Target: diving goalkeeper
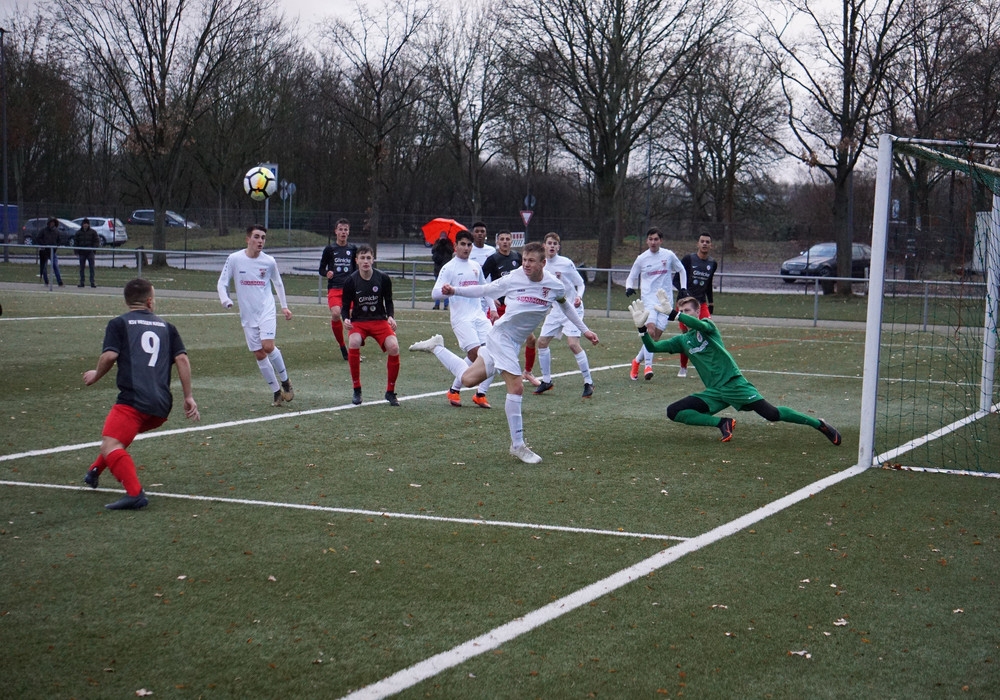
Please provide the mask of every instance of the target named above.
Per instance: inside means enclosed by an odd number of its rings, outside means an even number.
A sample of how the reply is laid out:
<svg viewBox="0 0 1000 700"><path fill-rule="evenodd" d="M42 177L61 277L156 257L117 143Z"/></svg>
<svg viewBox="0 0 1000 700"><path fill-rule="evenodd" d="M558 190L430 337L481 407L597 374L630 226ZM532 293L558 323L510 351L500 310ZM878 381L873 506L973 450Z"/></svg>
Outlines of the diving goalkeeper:
<svg viewBox="0 0 1000 700"><path fill-rule="evenodd" d="M722 435L720 441L727 442L732 438L736 420L728 417L718 418L714 415L730 405L738 411L753 411L768 421L782 421L810 426L820 431L837 447L842 441L840 433L827 423L787 407L775 407L765 400L753 384L745 379L735 361L725 347L718 329L710 318L698 319L700 304L694 297L685 297L678 301L678 321L688 328L687 332L656 342L649 337L645 324L649 313L640 299L628 306L645 348L651 352L686 353L705 385L705 390L690 395L667 406L667 415L670 420L689 425L718 427ZM658 294L659 303L653 308L660 313L671 312L669 297L661 290Z"/></svg>

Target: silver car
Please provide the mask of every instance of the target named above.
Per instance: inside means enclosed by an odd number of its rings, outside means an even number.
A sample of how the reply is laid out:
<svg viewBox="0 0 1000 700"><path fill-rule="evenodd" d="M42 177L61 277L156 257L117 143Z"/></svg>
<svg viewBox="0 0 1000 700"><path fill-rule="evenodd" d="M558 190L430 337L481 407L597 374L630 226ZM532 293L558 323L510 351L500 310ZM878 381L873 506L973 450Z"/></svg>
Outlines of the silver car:
<svg viewBox="0 0 1000 700"><path fill-rule="evenodd" d="M89 216L87 217L81 217L73 220L77 225L81 225L84 218L89 220L91 228L97 232L101 241L101 245L120 246L128 241L127 231L124 223L119 219L112 217Z"/></svg>

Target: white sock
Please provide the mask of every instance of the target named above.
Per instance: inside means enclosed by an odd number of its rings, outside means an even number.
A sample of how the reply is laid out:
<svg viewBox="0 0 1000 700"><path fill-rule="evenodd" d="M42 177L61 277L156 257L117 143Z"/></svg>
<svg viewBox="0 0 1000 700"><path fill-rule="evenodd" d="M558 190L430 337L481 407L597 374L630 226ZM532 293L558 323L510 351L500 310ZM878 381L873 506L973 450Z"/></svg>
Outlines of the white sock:
<svg viewBox="0 0 1000 700"><path fill-rule="evenodd" d="M285 382L288 378L287 371L283 359L283 357L279 349L276 346L267 357L273 367L278 379Z"/></svg>
<svg viewBox="0 0 1000 700"><path fill-rule="evenodd" d="M494 377L489 377L480 384L478 388L478 392L484 394L487 392L493 381Z"/></svg>
<svg viewBox="0 0 1000 700"><path fill-rule="evenodd" d="M551 382L551 348L537 348L537 358L542 374L542 381Z"/></svg>
<svg viewBox="0 0 1000 700"><path fill-rule="evenodd" d="M265 359L257 360L258 366L262 375L272 392L280 389L279 383L276 377L274 369L270 361L265 356Z"/></svg>
<svg viewBox="0 0 1000 700"><path fill-rule="evenodd" d="M438 346L434 348L433 353L446 369L457 379L460 387L461 385L460 378L468 366L464 357L460 357L443 346Z"/></svg>
<svg viewBox="0 0 1000 700"><path fill-rule="evenodd" d="M518 447L524 444L522 415L521 411L522 401L522 396L508 393L506 396L505 409L513 448Z"/></svg>
<svg viewBox="0 0 1000 700"><path fill-rule="evenodd" d="M585 350L581 350L580 352L575 354L574 357L583 376L585 383L592 384L593 382L590 371L589 364L589 360Z"/></svg>

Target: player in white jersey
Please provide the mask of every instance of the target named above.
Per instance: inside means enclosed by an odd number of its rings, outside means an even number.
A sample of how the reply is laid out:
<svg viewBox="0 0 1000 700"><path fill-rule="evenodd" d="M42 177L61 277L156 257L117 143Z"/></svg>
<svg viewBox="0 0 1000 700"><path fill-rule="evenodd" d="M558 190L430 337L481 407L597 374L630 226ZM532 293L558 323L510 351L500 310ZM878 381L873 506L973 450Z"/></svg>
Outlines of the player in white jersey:
<svg viewBox="0 0 1000 700"><path fill-rule="evenodd" d="M480 347L484 345L493 320L499 317L494 299L486 299L489 310L489 319L482 313L482 298L458 297L453 299L442 291L445 285L457 288L473 285L486 285L486 280L480 264L469 259L473 246L473 235L466 231L459 231L456 235L454 257L440 269L431 297L437 302L450 299L450 318L452 327L461 348L466 354L467 364L471 365L477 358ZM473 399L475 405L484 408L491 408L485 394L493 380L491 375L478 387ZM460 390L462 386L460 377L455 377L446 397L453 406L461 406Z"/></svg>
<svg viewBox="0 0 1000 700"><path fill-rule="evenodd" d="M626 281L626 296L634 295L638 286L644 307L651 309L663 303L657 298L657 292L662 289L668 296L671 308L673 304L673 275L677 273L680 283L679 298L688 297L686 272L679 258L669 249L661 248L662 236L660 230L654 227L647 232L646 240L648 249L637 257ZM631 365L630 376L631 380L637 380L640 364L644 364L644 378L649 381L653 376L652 365L653 355L642 345ZM676 316L676 312L669 314L653 310L650 314L647 324L648 333L655 341L659 339L668 322Z"/></svg>
<svg viewBox="0 0 1000 700"><path fill-rule="evenodd" d="M285 320L292 320L292 313L288 307L283 284L275 259L262 251L266 240L266 230L261 226L253 225L247 228L247 249L234 252L228 257L218 280L217 289L221 303L226 308L232 308L233 302L229 295L229 282L234 280L241 321L248 348L254 355L262 375L273 393L273 406L279 406L295 397L281 352L274 344L276 333L276 309L271 285L277 295Z"/></svg>
<svg viewBox="0 0 1000 700"><path fill-rule="evenodd" d="M570 321L559 306L553 306L544 321L537 343L539 364L542 371L541 381L533 393L539 395L553 388L551 372L551 351L549 347L551 340L565 335L569 347L573 353L584 380L583 398L590 398L593 394L593 381L590 371L588 358L579 341L580 331L574 323ZM571 301L580 319L584 316L583 298L585 283L572 260L558 254L562 244L558 234L551 232L544 237L546 261L545 270L573 288Z"/></svg>
<svg viewBox="0 0 1000 700"><path fill-rule="evenodd" d="M472 227L473 245L470 255L470 259L482 266L491 255L496 252L496 248L485 243L487 235L486 225L482 222L477 221Z"/></svg>
<svg viewBox="0 0 1000 700"><path fill-rule="evenodd" d="M440 334L412 345L409 350L431 352L454 376L461 376L463 386L472 387L498 372L502 374L507 390L505 409L511 440L510 454L524 462L534 464L543 460L524 443L522 409L523 383L518 355L521 345L554 304L559 304L567 316L593 345L599 342L596 334L587 328L568 299L574 294L574 290L565 286L560 280L545 271L544 247L539 242L530 242L523 247L521 268L484 286L472 285L457 288L446 284L442 289L443 294L477 298L482 297L495 298L506 297L506 313L491 328L475 362L469 367L464 359L447 350Z"/></svg>

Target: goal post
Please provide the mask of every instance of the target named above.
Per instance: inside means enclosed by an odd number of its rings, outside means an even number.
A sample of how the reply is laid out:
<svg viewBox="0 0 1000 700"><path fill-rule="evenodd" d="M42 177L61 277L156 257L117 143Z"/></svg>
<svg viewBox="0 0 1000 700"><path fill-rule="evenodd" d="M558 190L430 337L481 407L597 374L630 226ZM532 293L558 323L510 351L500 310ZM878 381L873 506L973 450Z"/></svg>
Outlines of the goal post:
<svg viewBox="0 0 1000 700"><path fill-rule="evenodd" d="M867 311L858 465L1000 475L1000 398L995 378L1000 296L1000 169L982 161L1000 156L1000 144L918 140L883 134L879 139L872 235L872 253ZM896 169L905 159L935 173L947 193L943 204L948 213L933 223L912 215L902 220L898 215L900 200L915 205ZM903 247L899 245L900 231L905 238L907 259L921 246L932 263L925 267L906 264L903 279L897 274ZM912 270L921 270L912 280Z"/></svg>

